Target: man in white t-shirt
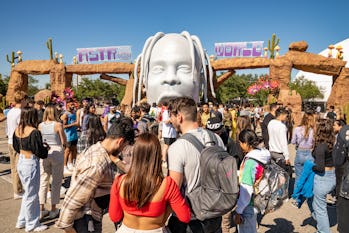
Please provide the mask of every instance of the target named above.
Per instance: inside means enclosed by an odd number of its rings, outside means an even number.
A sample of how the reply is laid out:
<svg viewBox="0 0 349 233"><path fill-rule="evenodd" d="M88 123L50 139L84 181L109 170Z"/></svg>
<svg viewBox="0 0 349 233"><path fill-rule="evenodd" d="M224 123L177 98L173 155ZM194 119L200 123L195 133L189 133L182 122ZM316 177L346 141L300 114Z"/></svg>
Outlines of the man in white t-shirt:
<svg viewBox="0 0 349 233"><path fill-rule="evenodd" d="M287 165L291 164L290 163L289 158L289 154L287 136L287 128L285 124L282 122L285 122L287 118L288 111L284 108L280 107L275 112L275 119L271 120L267 126L268 130L269 140L269 150L273 159L277 162L280 160L284 160Z"/></svg>
<svg viewBox="0 0 349 233"><path fill-rule="evenodd" d="M195 147L195 146L185 139L178 138L169 148L168 153L168 160L169 176L176 182L178 186L184 188L186 193L190 193L194 189L200 185L200 152ZM183 135L187 133L192 134L205 145L210 145L212 142L208 130L199 127L197 120L197 107L195 101L188 97L178 97L170 101L169 110L172 123L175 129ZM221 228L221 217L200 221L196 219L192 219L188 225L193 233L202 232L206 232L210 233L215 232ZM187 225L179 221L177 217L171 216L169 223L169 227L172 232L186 232ZM214 134L215 140L215 144L224 148L224 143L218 135Z"/></svg>
<svg viewBox="0 0 349 233"><path fill-rule="evenodd" d="M13 147L13 135L20 121L21 109L21 108L27 106L27 101L26 103L27 97L28 97L26 93L22 91L17 91L14 96L15 105L7 114L7 126L8 146L10 158L10 159L12 182L14 194L14 199L20 199L22 196L24 191L19 177L17 171L18 155L15 151Z"/></svg>

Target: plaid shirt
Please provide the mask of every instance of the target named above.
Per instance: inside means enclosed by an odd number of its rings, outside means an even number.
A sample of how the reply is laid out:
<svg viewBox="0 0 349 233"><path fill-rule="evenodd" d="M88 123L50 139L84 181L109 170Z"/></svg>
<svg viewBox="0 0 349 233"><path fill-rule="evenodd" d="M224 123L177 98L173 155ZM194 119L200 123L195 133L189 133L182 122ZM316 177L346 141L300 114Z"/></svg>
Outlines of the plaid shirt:
<svg viewBox="0 0 349 233"><path fill-rule="evenodd" d="M94 198L103 196L109 194L114 178L113 170L111 166L112 162L106 150L102 146L100 142L98 142L82 153L78 157L72 177L71 184L63 202L59 218L56 223L56 227L61 228L66 228L72 226L75 220L83 217L85 213L91 214L94 219L98 221L102 221L103 214L103 210L99 208L94 200Z"/></svg>

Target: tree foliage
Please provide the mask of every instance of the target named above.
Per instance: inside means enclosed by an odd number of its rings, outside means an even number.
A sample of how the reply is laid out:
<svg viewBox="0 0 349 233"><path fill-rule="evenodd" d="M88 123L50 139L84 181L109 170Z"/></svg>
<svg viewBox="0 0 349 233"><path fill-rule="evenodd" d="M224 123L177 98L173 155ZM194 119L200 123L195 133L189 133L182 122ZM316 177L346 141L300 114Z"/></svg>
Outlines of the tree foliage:
<svg viewBox="0 0 349 233"><path fill-rule="evenodd" d="M39 79L37 79L32 76L28 76L28 96L33 96L40 90L38 86L37 85L39 81L37 80Z"/></svg>
<svg viewBox="0 0 349 233"><path fill-rule="evenodd" d="M75 94L78 99L83 99L81 98L89 97L97 99L110 99L115 97L118 101L121 101L125 93L125 87L115 83L106 81L103 81L99 79L92 79L88 78L84 77L86 78L82 78L81 83L80 81L77 89L75 86L74 90Z"/></svg>
<svg viewBox="0 0 349 233"><path fill-rule="evenodd" d="M4 97L5 96L7 91L9 79L9 76L2 76L0 73L0 95L1 93Z"/></svg>
<svg viewBox="0 0 349 233"><path fill-rule="evenodd" d="M248 97L247 90L250 84L257 80L258 76L256 75L249 74L245 74L237 75L239 74L235 74L230 77L222 84L220 86L216 92L218 102L223 103L225 103L230 100L237 98L246 98Z"/></svg>
<svg viewBox="0 0 349 233"><path fill-rule="evenodd" d="M301 76L289 84L291 90L295 90L298 94L299 93L302 98L302 101L304 101L316 98L322 98L324 97L323 92L324 92L323 88L316 86L315 82L310 80L305 79L303 76Z"/></svg>

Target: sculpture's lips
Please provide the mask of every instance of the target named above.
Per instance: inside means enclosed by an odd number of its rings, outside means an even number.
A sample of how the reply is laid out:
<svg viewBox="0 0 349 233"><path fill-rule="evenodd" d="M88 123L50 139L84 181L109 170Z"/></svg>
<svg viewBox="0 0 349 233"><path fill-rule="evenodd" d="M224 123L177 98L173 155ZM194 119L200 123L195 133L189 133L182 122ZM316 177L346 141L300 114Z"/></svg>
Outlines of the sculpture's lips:
<svg viewBox="0 0 349 233"><path fill-rule="evenodd" d="M172 92L168 92L158 97L160 98L157 99L157 103L165 101L169 101L169 100L174 98L184 96L178 93Z"/></svg>

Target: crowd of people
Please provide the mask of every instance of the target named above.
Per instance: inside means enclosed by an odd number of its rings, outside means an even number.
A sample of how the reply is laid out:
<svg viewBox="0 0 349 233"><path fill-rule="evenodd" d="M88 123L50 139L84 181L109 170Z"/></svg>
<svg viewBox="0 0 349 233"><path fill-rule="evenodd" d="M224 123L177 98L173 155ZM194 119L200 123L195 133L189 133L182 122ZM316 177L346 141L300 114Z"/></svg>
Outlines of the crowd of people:
<svg viewBox="0 0 349 233"><path fill-rule="evenodd" d="M29 105L25 92L16 92L15 97L15 105L7 114L7 132L13 185L14 199L23 199L15 228L25 228L26 232L46 230L47 226L40 223L43 218L57 219L56 226L67 232L101 232L103 214L108 213L118 232L189 232L229 232L233 226L237 226L238 232L257 232L257 213L253 205L254 187L263 174L264 164L272 160L292 175L290 156L288 146L291 142L296 148L296 155L294 161L295 183L292 204L298 208L307 200L311 215L317 223L317 232L330 232L330 226L326 207L329 199L337 205L338 232L348 232L349 225L344 221L349 208L349 200L340 195L341 181L348 163L348 157L343 155L348 153L347 144L339 139L341 130L346 127L345 121L331 111L324 117L320 117L316 112L308 111L304 112L301 123L295 127L291 109L278 104L272 104L266 109L258 106L208 103L198 104L190 97L179 97L151 105L143 102L130 108L109 105L102 114L96 114L96 105L87 98L82 100L79 106L71 99L66 100L64 111L59 104L51 103L45 105L40 102ZM193 134L204 146L213 143L209 132L215 132L214 144L224 149L236 159L239 170L240 194L235 208L225 215L202 221L196 219L185 196L200 185L200 152L189 142L180 137L185 134ZM64 177L70 177L71 181L62 204L58 207ZM44 209L50 193L50 210Z"/></svg>

